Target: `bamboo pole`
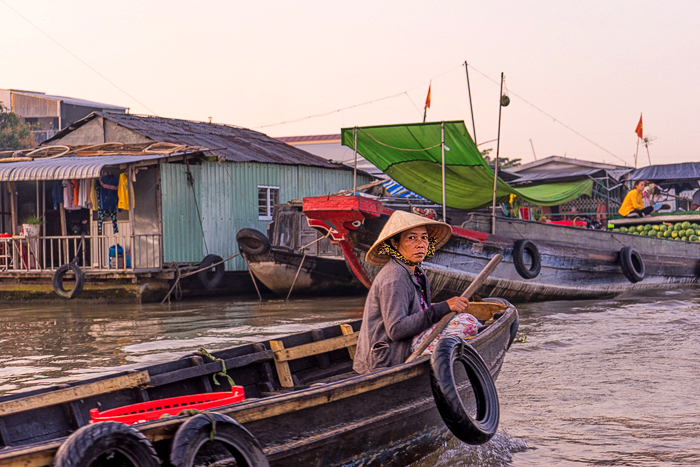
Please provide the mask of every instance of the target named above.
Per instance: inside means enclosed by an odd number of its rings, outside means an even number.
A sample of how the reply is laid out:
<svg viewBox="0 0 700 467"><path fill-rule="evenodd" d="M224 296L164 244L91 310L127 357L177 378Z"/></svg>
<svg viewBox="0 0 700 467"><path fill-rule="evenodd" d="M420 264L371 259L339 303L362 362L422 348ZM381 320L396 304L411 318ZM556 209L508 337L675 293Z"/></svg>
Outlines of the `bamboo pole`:
<svg viewBox="0 0 700 467"><path fill-rule="evenodd" d="M441 128L442 140L441 146L442 152L442 194L443 216L443 222L447 222L446 213L446 187L445 164L445 137L444 120L441 124Z"/></svg>
<svg viewBox="0 0 700 467"><path fill-rule="evenodd" d="M468 71L468 64L466 60L465 59L464 65L465 63L466 79L467 79L468 91L470 105L470 109L472 121L473 131L473 137L475 145L477 144L477 139L475 125L475 118L473 108L472 98L470 88L470 83Z"/></svg>
<svg viewBox="0 0 700 467"><path fill-rule="evenodd" d="M497 147L495 164L494 175L493 201L492 204L492 219L491 234L496 234L496 204L497 190L498 170L499 160L500 140L501 118L501 113L502 109L501 100L503 93L504 74L502 71L501 76L501 82L499 98L499 113L498 126Z"/></svg>

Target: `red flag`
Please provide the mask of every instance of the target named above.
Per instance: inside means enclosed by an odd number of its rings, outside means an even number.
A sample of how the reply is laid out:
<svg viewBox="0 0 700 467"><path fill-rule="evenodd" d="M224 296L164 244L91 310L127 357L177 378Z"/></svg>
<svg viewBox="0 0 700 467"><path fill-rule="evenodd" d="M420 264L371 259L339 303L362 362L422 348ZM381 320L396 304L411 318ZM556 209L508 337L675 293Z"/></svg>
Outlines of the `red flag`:
<svg viewBox="0 0 700 467"><path fill-rule="evenodd" d="M426 99L425 106L426 108L430 108L431 104L431 85L430 83L428 93Z"/></svg>
<svg viewBox="0 0 700 467"><path fill-rule="evenodd" d="M642 116L640 113L640 119L635 131L639 138L642 139L643 139L643 131Z"/></svg>

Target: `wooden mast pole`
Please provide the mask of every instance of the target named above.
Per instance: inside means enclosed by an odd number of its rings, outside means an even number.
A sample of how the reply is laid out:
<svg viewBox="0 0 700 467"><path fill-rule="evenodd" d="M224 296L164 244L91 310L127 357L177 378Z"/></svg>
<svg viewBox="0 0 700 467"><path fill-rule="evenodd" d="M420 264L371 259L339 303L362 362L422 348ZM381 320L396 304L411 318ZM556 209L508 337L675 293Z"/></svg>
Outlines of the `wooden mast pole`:
<svg viewBox="0 0 700 467"><path fill-rule="evenodd" d="M355 126L353 130L354 145L353 150L354 148L354 160L353 181L353 195L356 196L357 194L357 127Z"/></svg>
<svg viewBox="0 0 700 467"><path fill-rule="evenodd" d="M495 164L494 175L493 197L492 208L492 217L491 234L495 234L496 228L496 203L497 191L498 169L499 161L500 139L501 120L501 116L502 106L501 99L503 95L503 90L504 74L502 71L501 76L501 82L499 98L499 115L498 124L497 147Z"/></svg>
<svg viewBox="0 0 700 467"><path fill-rule="evenodd" d="M443 216L443 222L447 222L446 213L446 188L445 165L445 137L444 120L441 124L441 132L442 136L441 140L442 158L442 194Z"/></svg>
<svg viewBox="0 0 700 467"><path fill-rule="evenodd" d="M468 90L469 99L473 130L473 136L474 144L477 145L477 139L475 127L475 119L474 115L472 98L470 88L470 83L468 71L468 64L466 59L464 63L465 67L466 75Z"/></svg>

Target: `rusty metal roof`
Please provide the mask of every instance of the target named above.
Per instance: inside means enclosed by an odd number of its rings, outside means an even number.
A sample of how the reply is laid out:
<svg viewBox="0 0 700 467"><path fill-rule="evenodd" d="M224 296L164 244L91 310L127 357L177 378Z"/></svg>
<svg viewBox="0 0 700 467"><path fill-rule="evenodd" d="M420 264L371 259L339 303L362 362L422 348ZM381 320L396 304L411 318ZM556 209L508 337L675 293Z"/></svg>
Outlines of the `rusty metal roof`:
<svg viewBox="0 0 700 467"><path fill-rule="evenodd" d="M52 159L39 159L32 161L0 163L0 181L25 181L48 180L81 179L101 177L101 172L104 167L165 158L167 155L145 155L141 156L125 155L78 157L60 157Z"/></svg>
<svg viewBox="0 0 700 467"><path fill-rule="evenodd" d="M314 144L341 143L341 134L329 134L327 135L317 135L295 136L278 137L277 139L286 143L291 144L297 143L298 144Z"/></svg>
<svg viewBox="0 0 700 467"><path fill-rule="evenodd" d="M259 132L234 126L150 116L141 116L100 112L94 112L83 119L76 122L46 141L41 145L48 145L95 118L99 116L147 137L155 141L205 147L213 150L213 154L224 157L227 161L268 163L312 166L345 170L341 164L333 163Z"/></svg>

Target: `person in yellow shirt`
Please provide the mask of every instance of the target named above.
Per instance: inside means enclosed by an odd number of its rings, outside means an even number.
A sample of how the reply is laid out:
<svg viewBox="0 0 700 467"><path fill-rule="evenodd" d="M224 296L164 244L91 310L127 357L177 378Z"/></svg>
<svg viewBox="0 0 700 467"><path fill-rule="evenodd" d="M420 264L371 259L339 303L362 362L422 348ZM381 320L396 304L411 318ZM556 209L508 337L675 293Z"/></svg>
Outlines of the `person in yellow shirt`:
<svg viewBox="0 0 700 467"><path fill-rule="evenodd" d="M643 180L635 182L633 189L628 192L619 210L619 214L625 217L643 217L650 214L654 210L653 206L644 207L642 194L646 184L646 181Z"/></svg>

